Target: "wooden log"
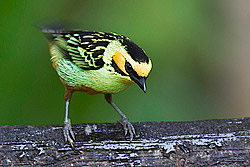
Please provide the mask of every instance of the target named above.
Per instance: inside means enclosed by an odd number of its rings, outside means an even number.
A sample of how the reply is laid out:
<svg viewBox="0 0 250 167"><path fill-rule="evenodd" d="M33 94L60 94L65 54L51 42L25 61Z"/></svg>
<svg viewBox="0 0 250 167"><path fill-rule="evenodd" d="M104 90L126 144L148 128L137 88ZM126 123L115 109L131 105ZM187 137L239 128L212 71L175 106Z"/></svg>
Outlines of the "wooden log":
<svg viewBox="0 0 250 167"><path fill-rule="evenodd" d="M117 123L96 123L72 125L76 138L73 149L68 143L65 143L62 130L63 125L14 125L0 126L0 166L178 166L176 167L188 166L250 166L250 118L241 118L237 119L209 120L204 121L182 122L145 122L133 123L136 130L136 135L133 141L129 143L129 136L125 137L121 125Z"/></svg>

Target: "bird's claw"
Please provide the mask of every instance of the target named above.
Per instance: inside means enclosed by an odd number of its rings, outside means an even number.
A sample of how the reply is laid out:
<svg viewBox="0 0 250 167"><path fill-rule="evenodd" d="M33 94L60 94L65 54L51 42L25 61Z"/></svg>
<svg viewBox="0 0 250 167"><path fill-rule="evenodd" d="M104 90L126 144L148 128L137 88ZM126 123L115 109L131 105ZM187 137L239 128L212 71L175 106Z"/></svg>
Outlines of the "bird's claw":
<svg viewBox="0 0 250 167"><path fill-rule="evenodd" d="M64 127L63 131L65 140L66 142L68 141L71 145L73 148L73 143L75 139L75 138L74 134L72 130L71 123L70 119L68 119L64 121Z"/></svg>
<svg viewBox="0 0 250 167"><path fill-rule="evenodd" d="M122 124L125 131L125 137L129 131L130 138L130 141L132 141L135 134L135 130L133 126L127 118L122 118L122 120L118 120L118 122Z"/></svg>

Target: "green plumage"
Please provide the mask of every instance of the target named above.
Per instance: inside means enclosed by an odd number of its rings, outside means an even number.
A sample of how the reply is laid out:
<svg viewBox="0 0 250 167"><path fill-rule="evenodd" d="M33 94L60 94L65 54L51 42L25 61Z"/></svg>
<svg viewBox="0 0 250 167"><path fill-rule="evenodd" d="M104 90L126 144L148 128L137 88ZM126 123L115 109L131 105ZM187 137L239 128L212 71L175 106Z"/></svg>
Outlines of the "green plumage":
<svg viewBox="0 0 250 167"><path fill-rule="evenodd" d="M82 47L82 46L78 40L78 46L76 46L77 39L72 40L72 37L68 39L62 38L62 36L59 36L52 41L51 52L52 56L53 54L52 60L56 65L56 70L58 74L64 81L68 86L75 87L79 87L83 86L88 87L99 93L111 94L118 93L126 89L131 86L134 82L127 76L123 76L115 71L112 65L112 58L114 54L117 50L123 52L125 52L124 46L117 40L111 40L106 47L102 46L96 46L95 50L101 49L105 49L102 56L101 54L95 58L92 53L91 59L88 59L86 52L90 54L90 50ZM98 67L93 70L92 68L96 66L96 61L101 59L104 62L102 67ZM70 57L67 56L70 55Z"/></svg>
<svg viewBox="0 0 250 167"><path fill-rule="evenodd" d="M133 82L126 77L121 76L117 76L117 74L113 72L108 71L104 68L101 68L97 70L84 70L80 68L68 60L66 60L62 58L57 63L57 71L60 77L70 86L74 87L78 87L85 86L93 89L98 92L111 94L118 93L128 88Z"/></svg>

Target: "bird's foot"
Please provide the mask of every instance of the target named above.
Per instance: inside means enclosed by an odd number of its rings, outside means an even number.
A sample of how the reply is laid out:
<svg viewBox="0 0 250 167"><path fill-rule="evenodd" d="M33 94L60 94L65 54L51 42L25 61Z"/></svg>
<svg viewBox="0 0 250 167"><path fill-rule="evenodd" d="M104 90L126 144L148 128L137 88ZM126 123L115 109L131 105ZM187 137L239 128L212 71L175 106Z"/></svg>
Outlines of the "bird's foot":
<svg viewBox="0 0 250 167"><path fill-rule="evenodd" d="M64 122L64 127L63 131L65 140L66 142L68 141L71 145L73 148L73 143L75 139L75 138L74 134L72 130L71 123L70 119L66 119Z"/></svg>
<svg viewBox="0 0 250 167"><path fill-rule="evenodd" d="M135 130L133 126L128 119L129 118L124 117L126 118L123 118L120 120L117 121L122 124L125 131L125 137L129 131L130 138L130 141L132 141L135 134Z"/></svg>

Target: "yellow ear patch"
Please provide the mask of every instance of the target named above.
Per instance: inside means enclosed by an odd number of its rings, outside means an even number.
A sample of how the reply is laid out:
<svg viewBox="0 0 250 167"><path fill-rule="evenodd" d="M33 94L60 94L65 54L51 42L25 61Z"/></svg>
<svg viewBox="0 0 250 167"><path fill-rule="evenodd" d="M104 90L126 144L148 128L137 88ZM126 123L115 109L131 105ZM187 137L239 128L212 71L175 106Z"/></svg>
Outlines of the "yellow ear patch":
<svg viewBox="0 0 250 167"><path fill-rule="evenodd" d="M125 67L125 59L123 55L118 51L116 51L113 57L114 62L115 62L119 69L125 73L125 74L130 75L126 72Z"/></svg>

